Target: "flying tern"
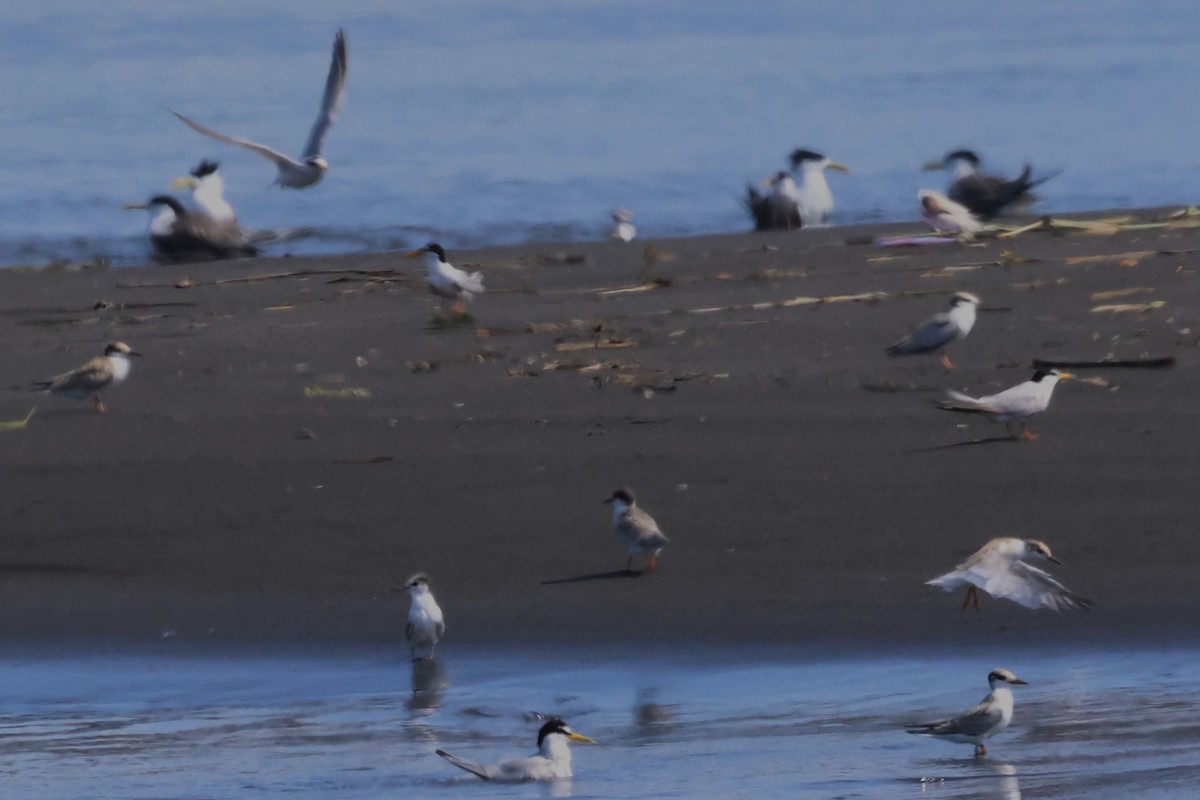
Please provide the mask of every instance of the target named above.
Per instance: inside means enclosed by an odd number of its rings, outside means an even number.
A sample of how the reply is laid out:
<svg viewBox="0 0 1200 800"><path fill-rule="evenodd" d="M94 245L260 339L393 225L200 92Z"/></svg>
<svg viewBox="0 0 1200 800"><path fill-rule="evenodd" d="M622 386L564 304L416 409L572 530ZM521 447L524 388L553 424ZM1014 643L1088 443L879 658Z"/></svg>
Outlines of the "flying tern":
<svg viewBox="0 0 1200 800"><path fill-rule="evenodd" d="M282 187L299 189L314 185L322 179L328 169L328 164L322 153L324 139L336 119L344 100L347 69L346 43L343 31L339 30L336 34L331 61L320 110L299 160L293 159L268 146L218 132L202 125L175 111L171 112L183 122L197 132L221 142L245 148L260 155L276 165L278 172L275 182Z"/></svg>
<svg viewBox="0 0 1200 800"><path fill-rule="evenodd" d="M1000 537L991 540L952 571L926 582L950 593L966 585L967 591L962 604L963 611L972 604L979 610L978 590L982 590L994 597L1009 599L1027 608L1049 608L1057 611L1092 608L1093 603L1088 599L1073 593L1044 570L1030 562L1038 561L1062 564L1052 554L1048 546L1040 540Z"/></svg>

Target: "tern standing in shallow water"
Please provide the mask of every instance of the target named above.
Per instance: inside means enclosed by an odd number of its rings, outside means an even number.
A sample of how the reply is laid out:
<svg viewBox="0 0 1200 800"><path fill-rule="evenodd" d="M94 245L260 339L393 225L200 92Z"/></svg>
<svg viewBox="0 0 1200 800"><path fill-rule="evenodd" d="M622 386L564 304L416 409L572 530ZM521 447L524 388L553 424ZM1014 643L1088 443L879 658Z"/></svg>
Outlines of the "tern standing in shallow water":
<svg viewBox="0 0 1200 800"><path fill-rule="evenodd" d="M99 391L109 386L114 386L123 382L129 374L131 366L130 357L141 355L123 342L116 341L108 344L103 355L93 358L75 370L35 383L36 389L77 399L92 396L97 413L104 413L108 410L98 395Z"/></svg>
<svg viewBox="0 0 1200 800"><path fill-rule="evenodd" d="M406 253L405 258L424 258L427 270L427 281L431 292L440 297L454 300L453 311L460 316L466 314L466 304L476 295L484 292L483 276L481 272L468 273L453 266L447 260L445 251L439 244L430 243L426 247Z"/></svg>
<svg viewBox="0 0 1200 800"><path fill-rule="evenodd" d="M171 112L183 122L197 132L221 142L241 147L256 153L275 164L278 171L276 183L282 187L299 189L314 185L322 179L328 169L328 164L322 153L324 139L340 111L344 99L347 68L346 42L343 31L339 30L336 34L332 57L319 114L310 132L309 137L299 160L293 159L267 146L241 138L226 135L204 126L175 111Z"/></svg>
<svg viewBox="0 0 1200 800"><path fill-rule="evenodd" d="M976 311L981 300L975 295L964 292L957 292L951 298L950 309L934 315L925 321L919 329L904 339L889 347L887 351L889 356L896 356L928 353L937 351L949 344L964 339L972 330L976 320ZM956 365L943 352L939 356L941 364L948 370L956 369Z"/></svg>
<svg viewBox="0 0 1200 800"><path fill-rule="evenodd" d="M428 576L418 573L407 580L404 586L410 595L411 603L405 633L410 646L410 655L413 661L426 660L433 660L435 647L445 633L445 627L443 614L431 591ZM428 655L422 659L417 656L418 649L428 648Z"/></svg>
<svg viewBox="0 0 1200 800"><path fill-rule="evenodd" d="M958 150L947 154L943 159L925 165L925 170L953 169L955 177L947 192L949 199L964 206L973 214L983 219L989 219L1013 208L1018 209L1033 202L1036 198L1030 193L1031 189L1052 178L1054 174L1035 179L1031 178L1032 167L1027 163L1018 177L1010 180L999 176L983 173L980 169L980 158L975 152L968 150Z"/></svg>
<svg viewBox="0 0 1200 800"><path fill-rule="evenodd" d="M993 395L976 398L951 390L947 390L948 399L938 404L941 409L983 414L998 422L1003 422L1010 437L1032 441L1037 439L1028 426L1027 417L1047 411L1055 385L1059 382L1074 378L1073 374L1051 369L1036 371L1030 380ZM1020 420L1024 429L1019 436L1013 432L1012 424L1013 420Z"/></svg>
<svg viewBox="0 0 1200 800"><path fill-rule="evenodd" d="M1028 685L1009 670L997 668L991 671L988 676L990 692L979 704L953 718L930 723L906 726L906 731L911 734L929 735L949 742L973 744L975 748L974 755L978 757L987 754L985 740L1008 727L1013 717L1014 705L1012 690L1005 684L1018 685Z"/></svg>
<svg viewBox="0 0 1200 800"><path fill-rule="evenodd" d="M537 741L538 753L530 757L507 760L495 765L484 765L471 762L439 749L435 752L457 767L473 774L484 780L506 783L567 779L573 777L569 741L597 743L588 737L574 732L560 718L551 718L540 728Z"/></svg>
<svg viewBox="0 0 1200 800"><path fill-rule="evenodd" d="M656 570L658 553L664 548L668 541L651 515L638 507L631 489L623 488L616 491L603 502L612 504L613 508L612 522L614 531L627 550L628 555L626 567L626 571L633 572L633 560L636 556L649 554L646 570L651 571Z"/></svg>
<svg viewBox="0 0 1200 800"><path fill-rule="evenodd" d="M1056 610L1090 609L1093 604L1090 600L1073 593L1046 572L1029 562L1040 561L1061 564L1052 554L1049 547L1041 540L1000 537L991 540L951 572L928 581L927 585L937 586L948 592L954 591L964 586L968 587L961 607L965 611L971 603L979 611L978 591L982 590L994 597L1009 599L1027 608L1048 608Z"/></svg>

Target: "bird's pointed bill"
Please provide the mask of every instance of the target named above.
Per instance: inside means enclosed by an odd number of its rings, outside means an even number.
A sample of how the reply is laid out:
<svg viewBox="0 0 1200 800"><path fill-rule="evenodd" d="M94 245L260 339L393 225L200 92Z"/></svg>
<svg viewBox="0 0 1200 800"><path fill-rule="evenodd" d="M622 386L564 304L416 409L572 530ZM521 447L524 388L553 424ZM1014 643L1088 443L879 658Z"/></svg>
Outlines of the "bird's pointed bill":
<svg viewBox="0 0 1200 800"><path fill-rule="evenodd" d="M584 735L573 732L568 735L568 739L574 741L585 743L597 744L596 741Z"/></svg>

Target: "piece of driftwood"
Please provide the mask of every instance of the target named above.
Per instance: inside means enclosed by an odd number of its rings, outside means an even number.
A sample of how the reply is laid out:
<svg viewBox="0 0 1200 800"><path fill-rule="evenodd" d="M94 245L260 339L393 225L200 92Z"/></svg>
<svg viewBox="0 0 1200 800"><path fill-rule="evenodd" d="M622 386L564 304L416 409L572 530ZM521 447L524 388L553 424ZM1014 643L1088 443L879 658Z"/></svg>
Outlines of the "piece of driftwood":
<svg viewBox="0 0 1200 800"><path fill-rule="evenodd" d="M1156 369L1174 367L1176 359L1170 356L1124 359L1107 358L1095 360L1073 359L1034 359L1033 366L1038 369L1055 368L1068 368L1072 369L1093 368L1141 368Z"/></svg>

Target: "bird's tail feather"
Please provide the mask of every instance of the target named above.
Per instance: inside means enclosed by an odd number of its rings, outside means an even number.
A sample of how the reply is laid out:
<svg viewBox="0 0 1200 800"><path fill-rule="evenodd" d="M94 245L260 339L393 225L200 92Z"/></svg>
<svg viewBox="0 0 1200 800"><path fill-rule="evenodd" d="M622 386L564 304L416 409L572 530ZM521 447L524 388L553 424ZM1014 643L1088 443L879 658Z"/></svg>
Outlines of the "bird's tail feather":
<svg viewBox="0 0 1200 800"><path fill-rule="evenodd" d="M485 291L483 281L483 276L481 272L475 272L467 275L467 279L463 283L463 289L468 292L476 294L481 294Z"/></svg>
<svg viewBox="0 0 1200 800"><path fill-rule="evenodd" d="M938 402L938 407L945 410L949 410L973 412L980 412L988 410L979 400L963 393L952 390L947 390L947 399Z"/></svg>
<svg viewBox="0 0 1200 800"><path fill-rule="evenodd" d="M438 748L435 752L449 762L457 767L471 773L484 780L489 780L490 778L486 767L460 758Z"/></svg>

